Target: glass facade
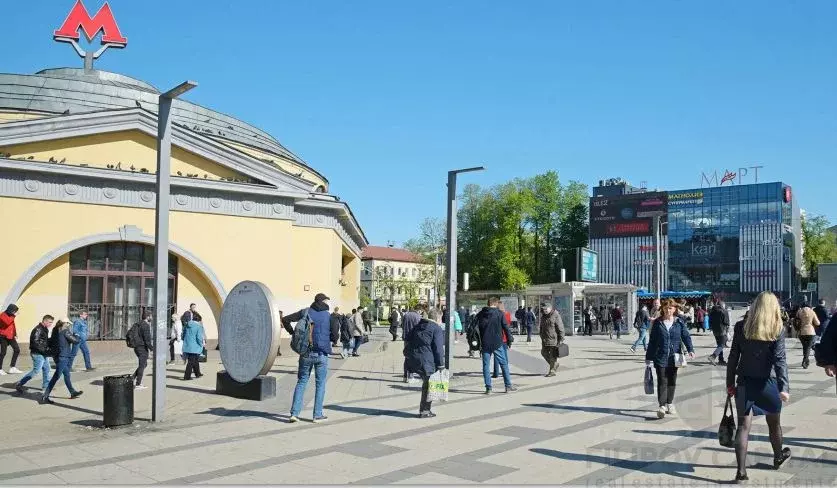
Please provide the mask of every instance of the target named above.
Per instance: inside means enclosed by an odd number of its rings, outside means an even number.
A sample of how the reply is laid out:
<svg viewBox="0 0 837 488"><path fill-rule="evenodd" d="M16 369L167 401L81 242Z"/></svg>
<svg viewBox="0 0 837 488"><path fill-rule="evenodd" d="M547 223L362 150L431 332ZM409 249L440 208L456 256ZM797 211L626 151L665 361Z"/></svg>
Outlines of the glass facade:
<svg viewBox="0 0 837 488"><path fill-rule="evenodd" d="M668 192L668 280L670 289L676 291L698 290L715 292L727 296L728 300L745 300L751 296L751 284L743 286L742 279L768 277L763 286L777 292L787 292L796 281L799 250L799 211L793 201L789 186L780 183L763 183ZM782 256L778 264L760 265L764 270L747 269L743 263L754 258L742 255L741 236L768 236L782 236L777 238L748 237L748 250L756 241L758 246L779 246L778 254ZM770 223L777 229L771 233L753 233L753 229L771 228ZM764 253L773 256L776 252Z"/></svg>

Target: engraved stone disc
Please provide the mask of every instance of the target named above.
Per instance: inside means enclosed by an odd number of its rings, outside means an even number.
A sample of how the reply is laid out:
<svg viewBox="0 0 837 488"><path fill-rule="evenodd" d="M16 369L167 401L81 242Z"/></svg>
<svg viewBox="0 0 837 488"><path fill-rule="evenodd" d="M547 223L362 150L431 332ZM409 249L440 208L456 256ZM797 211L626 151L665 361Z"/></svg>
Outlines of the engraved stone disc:
<svg viewBox="0 0 837 488"><path fill-rule="evenodd" d="M246 383L258 376L267 374L273 365L279 345L280 317L271 292L263 283L251 281L243 281L235 286L228 295L223 305L219 328L220 352L222 362L228 374L237 382Z"/></svg>

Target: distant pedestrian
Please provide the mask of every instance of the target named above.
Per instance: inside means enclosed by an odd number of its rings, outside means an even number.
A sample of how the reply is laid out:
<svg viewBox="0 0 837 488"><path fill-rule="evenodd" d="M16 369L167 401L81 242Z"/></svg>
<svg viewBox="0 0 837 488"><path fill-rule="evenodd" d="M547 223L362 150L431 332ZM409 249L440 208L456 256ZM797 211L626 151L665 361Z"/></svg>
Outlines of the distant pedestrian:
<svg viewBox="0 0 837 488"><path fill-rule="evenodd" d="M79 314L78 318L73 322L73 333L79 337L79 343L73 344L72 351L72 356L70 362L70 368L72 369L74 361L80 349L82 353L85 365L85 370L89 372L96 369L92 365L90 353L87 341L89 333L88 318L88 311L82 310Z"/></svg>
<svg viewBox="0 0 837 488"><path fill-rule="evenodd" d="M150 352L154 350L154 344L151 332L152 314L148 311L143 312L142 321L135 324L130 328L127 334L130 345L133 349L138 361L138 365L134 373L135 385L135 389L143 390L147 388L142 383ZM189 317L193 318L195 314L190 314Z"/></svg>
<svg viewBox="0 0 837 488"><path fill-rule="evenodd" d="M704 325L706 313L702 306L699 305L694 308L695 324L695 328L697 332L703 333L705 328Z"/></svg>
<svg viewBox="0 0 837 488"><path fill-rule="evenodd" d="M342 316L339 312L339 307L335 307L333 311L330 316L330 332L332 340L332 348L337 347L340 336L340 328L342 320Z"/></svg>
<svg viewBox="0 0 837 488"><path fill-rule="evenodd" d="M396 307L393 307L389 316L389 323L390 321L389 331L392 337L392 341L396 341L397 339L398 330L401 324L401 315Z"/></svg>
<svg viewBox="0 0 837 488"><path fill-rule="evenodd" d="M370 312L365 307L361 307L361 311L362 321L364 329L364 332L368 333L372 333L372 317Z"/></svg>
<svg viewBox="0 0 837 488"><path fill-rule="evenodd" d="M716 341L716 347L709 359L712 364L726 365L723 354L723 350L728 339L728 332L730 324L729 315L724 303L719 300L712 308L709 314L709 320L710 326Z"/></svg>
<svg viewBox="0 0 837 488"><path fill-rule="evenodd" d="M505 311L503 302L501 301L498 306L498 308L503 314L505 325L509 332L505 330L502 331L502 336L503 346L505 350L507 362L508 362L508 350L512 341L514 340L511 333L512 329L509 321L510 313ZM493 355L493 371L492 378L497 379L500 374L500 361L498 355Z"/></svg>
<svg viewBox="0 0 837 488"><path fill-rule="evenodd" d="M407 336L409 335L413 327L417 326L421 322L422 318L420 314L421 307L417 304L412 311L404 313L402 317L402 340L406 341ZM410 374L408 368L406 359L403 366L403 380L406 384L409 380Z"/></svg>
<svg viewBox="0 0 837 488"><path fill-rule="evenodd" d="M170 359L169 364L174 364L178 356L184 357L182 339L183 327L177 315L173 313L168 328L167 333L169 340L169 347Z"/></svg>
<svg viewBox="0 0 837 488"><path fill-rule="evenodd" d="M532 311L532 307L530 305L527 309L524 316L524 323L526 328L527 338L527 343L532 342L532 333L537 319L535 315Z"/></svg>
<svg viewBox="0 0 837 488"><path fill-rule="evenodd" d="M817 338L821 337L823 333L825 328L830 320L831 315L827 308L825 299L820 299L818 304L813 310L820 324L816 329Z"/></svg>
<svg viewBox="0 0 837 488"><path fill-rule="evenodd" d="M539 332L542 343L542 348L541 352L549 367L546 377L551 377L555 376L558 368L559 346L564 340L564 325L559 312L553 309L552 304L547 301L541 304L541 318ZM531 307L528 313L531 314Z"/></svg>
<svg viewBox="0 0 837 488"><path fill-rule="evenodd" d="M49 346L49 331L53 325L54 317L50 315L45 315L40 323L34 328L30 334L29 348L33 365L32 370L25 375L15 386L16 391L22 394L24 391L24 385L39 373L42 373L42 392L46 392L50 378L50 370L49 359L50 355Z"/></svg>
<svg viewBox="0 0 837 488"><path fill-rule="evenodd" d="M738 425L735 440L735 448L737 463L736 481L747 481L746 463L749 436L755 407L765 413L773 455L773 469L779 469L791 456L790 448L783 448L783 439L780 417L783 402L789 401L789 386L784 334L779 302L771 292L762 292L756 299L744 320L736 324L727 367L726 382L728 394L735 397Z"/></svg>
<svg viewBox="0 0 837 488"><path fill-rule="evenodd" d="M651 322L650 314L646 305L642 305L641 309L636 313L634 320L634 326L638 332L638 337L631 347L630 349L632 353L636 352L637 346L641 343L645 351L647 351L647 335Z"/></svg>
<svg viewBox="0 0 837 488"><path fill-rule="evenodd" d="M526 312L524 306L520 305L515 312L513 326L513 331L515 331L519 334L522 334L525 323L525 314Z"/></svg>
<svg viewBox="0 0 837 488"><path fill-rule="evenodd" d="M504 335L511 345L512 336L503 314L499 309L500 303L499 297L493 297L488 300L488 305L477 315L476 320L481 340L481 350L484 382L486 395L492 393L492 383L489 369L492 357L496 357L502 371L506 393L518 390L512 383L508 363L507 348L503 341Z"/></svg>
<svg viewBox="0 0 837 488"><path fill-rule="evenodd" d="M612 339L613 337L613 330L616 330L617 339L621 339L621 331L623 324L623 314L621 309L619 305L617 305L610 311L610 321L611 325L608 329L609 333L609 338Z"/></svg>
<svg viewBox="0 0 837 488"><path fill-rule="evenodd" d="M41 399L41 403L46 404L50 404L54 403L50 398L51 393L60 378L63 377L71 399L79 398L84 392L75 390L71 381L71 376L70 363L72 351L72 345L79 341L78 337L72 332L72 327L68 319L58 321L52 333L51 343L54 347L52 349L56 364L56 369Z"/></svg>
<svg viewBox="0 0 837 488"><path fill-rule="evenodd" d="M197 379L203 376L200 370L200 364L199 359L204 349L206 340L205 331L201 322L202 318L197 312L192 315L192 320L187 323L182 332L183 348L184 355L186 356L186 366L183 380L188 381L192 379L192 373Z"/></svg>
<svg viewBox="0 0 837 488"><path fill-rule="evenodd" d="M454 343L457 344L459 343L458 337L462 334L463 330L463 326L458 313L454 313ZM432 315L430 318L432 319Z"/></svg>
<svg viewBox="0 0 837 488"><path fill-rule="evenodd" d="M582 335L592 336L593 324L594 319L595 321L596 313L592 305L589 305L587 309L584 310L583 315L584 329Z"/></svg>
<svg viewBox="0 0 837 488"><path fill-rule="evenodd" d="M479 334L479 330L477 322L477 314L474 309L469 317L468 324L466 331L466 340L468 343L468 352L469 358L479 357L481 349L481 339Z"/></svg>
<svg viewBox="0 0 837 488"><path fill-rule="evenodd" d="M8 373L13 374L19 374L23 372L16 368L16 363L20 353L19 346L17 340L17 334L15 322L15 317L20 309L14 304L10 304L4 312L0 314L0 377L8 374L3 369L4 360L7 352L7 348L11 347L13 352Z"/></svg>
<svg viewBox="0 0 837 488"><path fill-rule="evenodd" d="M405 366L410 373L414 373L420 376L422 380L422 390L419 413L419 418L429 418L437 416L431 410L432 402L429 398L429 378L437 371L444 370L444 334L442 328L435 322L439 319L436 310L430 312L430 319L421 319L418 324L411 328L409 333L404 339L404 348Z"/></svg>
<svg viewBox="0 0 837 488"><path fill-rule="evenodd" d="M360 357L358 352L364 335L364 330L363 309L361 306L353 315L354 328L352 332L353 338L353 344L352 357Z"/></svg>
<svg viewBox="0 0 837 488"><path fill-rule="evenodd" d="M341 316L340 328L339 335L342 348L340 355L343 360L350 356L353 344L353 331L355 327L352 317L355 312L356 314L356 309L352 309L352 314L346 314Z"/></svg>
<svg viewBox="0 0 837 488"><path fill-rule="evenodd" d="M650 339L645 358L648 366L654 365L656 371L658 400L659 407L657 411L658 418L662 418L666 415L676 415L676 410L673 403L675 392L678 368L675 362L675 354L684 354L682 345L684 344L690 358L694 358L694 351L690 335L683 321L675 316L677 305L672 299L665 299L661 305L661 316L653 322L650 334Z"/></svg>
<svg viewBox="0 0 837 488"><path fill-rule="evenodd" d="M820 323L815 312L806 303L797 311L797 328L798 336L803 348L803 358L802 365L803 369L807 369L809 365L809 357L816 335L816 331L815 327L819 327Z"/></svg>
<svg viewBox="0 0 837 488"><path fill-rule="evenodd" d="M323 408L328 370L328 362L332 342L328 301L329 297L322 293L318 293L310 307L287 316L282 319L283 326L293 336L292 323L299 322L307 313L310 327L310 343L307 353L300 355L298 365L298 379L294 392L289 422L297 422L303 406L304 394L313 368L315 375L315 390L313 420L316 423L328 420L324 414Z"/></svg>

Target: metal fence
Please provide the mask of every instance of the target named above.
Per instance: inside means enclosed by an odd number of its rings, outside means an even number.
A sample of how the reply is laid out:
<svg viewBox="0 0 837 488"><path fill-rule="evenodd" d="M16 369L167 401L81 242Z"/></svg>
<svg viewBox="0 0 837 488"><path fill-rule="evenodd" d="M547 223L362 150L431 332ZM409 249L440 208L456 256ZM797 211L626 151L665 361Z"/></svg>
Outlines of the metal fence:
<svg viewBox="0 0 837 488"><path fill-rule="evenodd" d="M76 319L81 311L88 311L88 340L120 340L124 339L127 331L131 325L140 321L145 310L153 313L154 307L104 304L70 303L68 307L68 317L71 321ZM169 316L176 311L176 303L169 306L168 314Z"/></svg>

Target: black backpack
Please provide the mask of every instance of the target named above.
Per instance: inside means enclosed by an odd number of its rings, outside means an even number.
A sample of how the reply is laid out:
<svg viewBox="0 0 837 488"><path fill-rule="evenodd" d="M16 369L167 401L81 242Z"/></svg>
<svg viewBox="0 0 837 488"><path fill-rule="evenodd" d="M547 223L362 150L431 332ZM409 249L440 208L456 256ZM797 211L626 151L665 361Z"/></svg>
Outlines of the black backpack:
<svg viewBox="0 0 837 488"><path fill-rule="evenodd" d="M140 324L135 322L128 330L125 337L127 347L132 348L138 347L142 339L139 336L139 330Z"/></svg>

